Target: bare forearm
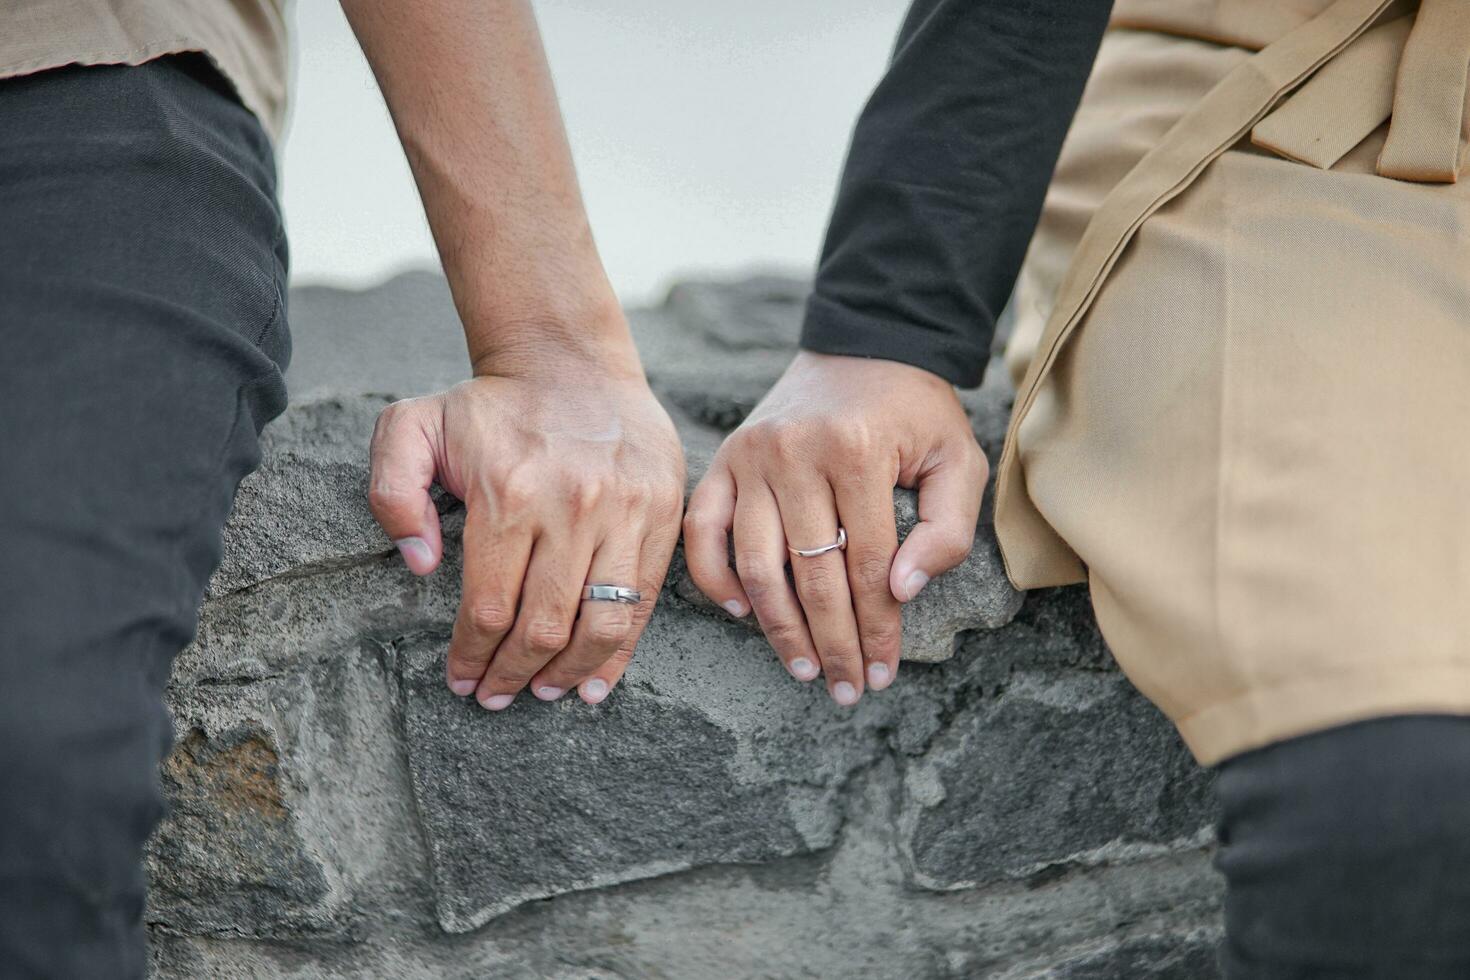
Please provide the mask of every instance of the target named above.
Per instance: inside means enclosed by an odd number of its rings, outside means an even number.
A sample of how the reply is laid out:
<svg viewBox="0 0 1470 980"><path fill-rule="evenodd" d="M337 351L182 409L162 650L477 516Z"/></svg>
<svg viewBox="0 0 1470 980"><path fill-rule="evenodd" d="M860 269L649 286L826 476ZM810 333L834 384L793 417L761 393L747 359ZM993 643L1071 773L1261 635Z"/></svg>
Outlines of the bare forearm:
<svg viewBox="0 0 1470 980"><path fill-rule="evenodd" d="M342 0L344 9L378 79L409 160L465 328L468 347L477 370L538 360L550 349L589 357L619 373L639 371L628 334L592 239L540 38L528 0Z"/></svg>

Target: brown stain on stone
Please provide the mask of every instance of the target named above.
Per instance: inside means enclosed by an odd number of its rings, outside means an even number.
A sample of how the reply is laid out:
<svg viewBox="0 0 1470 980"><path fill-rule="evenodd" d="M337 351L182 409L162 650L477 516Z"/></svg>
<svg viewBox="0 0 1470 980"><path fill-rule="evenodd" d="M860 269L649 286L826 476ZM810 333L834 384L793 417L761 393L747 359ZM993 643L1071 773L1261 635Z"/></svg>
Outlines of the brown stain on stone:
<svg viewBox="0 0 1470 980"><path fill-rule="evenodd" d="M175 801L207 802L227 814L252 814L271 821L285 821L287 813L278 778L279 757L273 746L262 736L254 733L210 739L200 729L193 729L176 747L164 764L164 776L173 786Z"/></svg>

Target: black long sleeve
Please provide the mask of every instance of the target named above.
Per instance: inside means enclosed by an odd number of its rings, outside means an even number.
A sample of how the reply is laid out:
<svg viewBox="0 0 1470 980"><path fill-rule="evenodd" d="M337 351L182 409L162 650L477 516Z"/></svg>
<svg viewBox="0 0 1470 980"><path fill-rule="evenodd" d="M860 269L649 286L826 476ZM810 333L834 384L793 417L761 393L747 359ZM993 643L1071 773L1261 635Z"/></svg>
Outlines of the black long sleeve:
<svg viewBox="0 0 1470 980"><path fill-rule="evenodd" d="M997 317L1012 290L1064 138L1094 60L1112 5L1111 0L915 0L901 29L889 69L870 98L855 127L803 329L801 347L818 352L884 358L920 366L964 387L980 383Z"/></svg>

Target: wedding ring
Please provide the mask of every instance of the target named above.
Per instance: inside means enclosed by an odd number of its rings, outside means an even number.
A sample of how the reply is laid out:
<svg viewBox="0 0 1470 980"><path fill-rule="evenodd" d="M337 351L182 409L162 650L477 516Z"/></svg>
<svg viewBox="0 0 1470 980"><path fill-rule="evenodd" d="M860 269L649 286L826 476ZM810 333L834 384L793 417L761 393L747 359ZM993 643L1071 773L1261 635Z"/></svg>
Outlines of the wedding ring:
<svg viewBox="0 0 1470 980"><path fill-rule="evenodd" d="M641 593L637 590L609 584L592 584L584 587L582 591L582 600L587 601L607 601L631 604L638 604L641 600Z"/></svg>
<svg viewBox="0 0 1470 980"><path fill-rule="evenodd" d="M800 557L815 557L833 551L845 551L847 544L847 536L844 528L839 525L837 531L837 540L831 544L809 549L799 549L788 546L788 550L793 554Z"/></svg>

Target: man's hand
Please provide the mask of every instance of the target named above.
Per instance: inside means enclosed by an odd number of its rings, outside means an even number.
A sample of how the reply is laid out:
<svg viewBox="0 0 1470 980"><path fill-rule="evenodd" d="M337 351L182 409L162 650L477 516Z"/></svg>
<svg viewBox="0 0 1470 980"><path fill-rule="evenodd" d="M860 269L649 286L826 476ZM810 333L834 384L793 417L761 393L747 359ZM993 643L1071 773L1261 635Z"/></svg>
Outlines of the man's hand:
<svg viewBox="0 0 1470 980"><path fill-rule="evenodd" d="M867 684L880 691L895 679L900 653L900 604L913 598L931 578L961 563L971 548L988 467L952 386L929 372L897 362L802 352L741 427L727 439L691 499L684 524L686 558L696 585L735 616L752 609L769 640L793 676L806 682L825 672L830 695L841 705L855 704ZM894 486L918 487L920 521L899 548L892 503ZM846 529L848 548L809 558L790 555L787 547L808 549L835 542L839 525ZM733 528L735 571L728 564L727 531ZM784 570L790 560L794 593Z"/></svg>
<svg viewBox="0 0 1470 980"><path fill-rule="evenodd" d="M588 702L600 702L620 677L655 601L674 545L684 480L682 454L673 426L648 389L628 330L593 243L530 0L415 0L411 3L343 0L343 7L378 78L415 176L463 325L476 378L441 395L398 403L383 413L374 438L371 498L374 513L416 573L427 574L443 554L438 521L427 491L435 479L467 503L463 596L447 659L450 688L498 711L528 682L536 696L553 700L575 684ZM639 607L580 598L584 584L636 587L644 596Z"/></svg>
<svg viewBox="0 0 1470 980"><path fill-rule="evenodd" d="M677 433L639 372L611 372L604 363L540 353L465 382L443 394L394 403L381 414L373 440L369 499L375 516L416 574L428 574L440 563L442 547L438 517L428 492L434 480L466 503L462 600L449 649L447 682L455 694L474 695L487 709L502 710L528 682L536 697L553 701L575 685L587 703L602 702L623 673L655 603L677 538L685 468ZM639 589L640 604L581 600L582 587L595 582Z"/></svg>

